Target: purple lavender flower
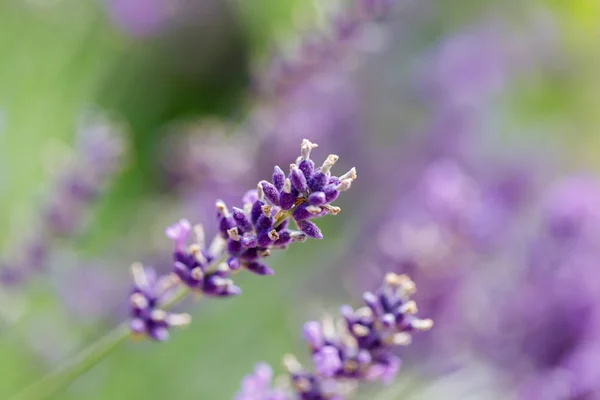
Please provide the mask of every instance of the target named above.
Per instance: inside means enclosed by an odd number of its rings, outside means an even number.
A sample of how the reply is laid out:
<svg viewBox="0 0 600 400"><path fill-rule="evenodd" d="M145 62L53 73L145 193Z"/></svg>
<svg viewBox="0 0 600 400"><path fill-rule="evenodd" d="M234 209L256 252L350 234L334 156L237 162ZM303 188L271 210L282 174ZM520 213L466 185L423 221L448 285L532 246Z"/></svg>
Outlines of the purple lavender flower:
<svg viewBox="0 0 600 400"><path fill-rule="evenodd" d="M267 364L262 363L256 365L255 369L253 374L246 377L242 380L240 392L235 396L234 400L291 400L291 398L281 390L273 389L271 387L272 376L273 374L271 367Z"/></svg>
<svg viewBox="0 0 600 400"><path fill-rule="evenodd" d="M230 277L232 269L226 264L220 264L215 267L209 267L218 254L223 250L224 240L220 237L216 237L209 249L204 249L204 231L201 225L194 226L196 241L193 245L186 246L192 229L190 223L186 220L182 220L166 229L167 236L173 240L175 244L173 272L181 281L193 290L209 296L229 297L241 293L240 289L234 285Z"/></svg>
<svg viewBox="0 0 600 400"><path fill-rule="evenodd" d="M183 219L164 230L166 234L174 243L172 274L160 280L180 283L192 291L209 296L230 297L242 293L230 277L242 268L258 275L272 275L275 271L261 261L277 249L285 249L291 242L304 242L308 237L323 238L319 228L309 220L329 214L336 215L341 209L331 204L341 192L349 189L356 176L355 168L340 177L332 176L330 170L338 159L337 155L330 155L321 167L316 167L309 154L317 145L305 139L301 146L301 155L291 167L287 178L279 167L275 167L272 182L260 181L256 189L248 191L243 197L243 206L230 208L222 201L216 201L217 217L217 233L207 248L204 229L201 225L192 226L189 221ZM136 272L136 289L134 293L132 320L133 332L144 331L149 336L158 340L165 337L169 323L163 310L154 311L158 296L154 283L145 283L143 288L138 287L143 280L154 282L155 278L145 278L144 274ZM300 231L288 229L290 217L295 221ZM159 321L153 321L151 313L159 315ZM193 231L196 239L190 244Z"/></svg>
<svg viewBox="0 0 600 400"><path fill-rule="evenodd" d="M349 6L339 11L332 19L332 28L329 32L317 33L303 38L302 42L292 54L286 56L280 51L275 51L266 69L266 73L256 79L260 91L267 97L280 97L295 89L298 84L302 84L321 72L332 64L338 64L347 58L355 44L364 36L366 29L373 22L389 13L395 0L354 0Z"/></svg>
<svg viewBox="0 0 600 400"><path fill-rule="evenodd" d="M218 233L209 249L205 249L204 233L201 227L196 227L197 241L186 249L185 245L192 229L188 221L183 220L167 229L167 235L175 242L174 265L173 272L190 288L209 295L228 296L240 293L239 289L233 285L229 277L230 273L242 268L259 275L271 275L275 272L261 261L271 254L272 250L285 248L294 241L304 241L308 237L320 239L324 236L317 226L309 220L329 214L336 215L341 209L331 204L341 192L349 189L356 176L355 168L340 177L332 176L330 170L338 159L337 155L330 155L321 167L315 168L315 164L310 158L310 153L317 145L305 139L301 147L301 155L296 164L292 164L287 179L280 167L275 167L272 182L260 181L257 188L246 193L243 206L239 208L235 207L230 210L224 202L217 201L217 221ZM287 229L290 215L300 231ZM216 270L208 266L221 257L226 263L219 264Z"/></svg>
<svg viewBox="0 0 600 400"><path fill-rule="evenodd" d="M341 308L342 318L337 321L326 319L322 322L310 321L304 325L303 334L312 355L314 372L304 369L293 356L289 355L284 358L284 364L291 382L291 388L284 394L279 394L281 389L270 389L271 370L260 363L254 374L242 380L242 390L237 395L236 399L271 400L274 393L278 393L280 399L327 400L337 399L341 400L354 391L361 381L376 381L389 382L394 379L400 367L400 359L392 353L395 347L409 345L413 332L429 330L434 323L428 319L421 319L416 316L416 303L409 298L416 290L414 283L406 276L391 273L386 275L384 283L376 293L366 292L363 297L366 306L355 310L348 305Z"/></svg>
<svg viewBox="0 0 600 400"><path fill-rule="evenodd" d="M178 283L170 275L159 278L158 279L153 269L144 268L141 264L133 264L132 269L134 284L130 298L131 305L130 312L131 317L130 326L132 333L136 334L143 335L156 341L165 341L169 336L169 329L174 326L182 326L190 323L191 317L187 314L177 314L168 312L160 308L172 289Z"/></svg>

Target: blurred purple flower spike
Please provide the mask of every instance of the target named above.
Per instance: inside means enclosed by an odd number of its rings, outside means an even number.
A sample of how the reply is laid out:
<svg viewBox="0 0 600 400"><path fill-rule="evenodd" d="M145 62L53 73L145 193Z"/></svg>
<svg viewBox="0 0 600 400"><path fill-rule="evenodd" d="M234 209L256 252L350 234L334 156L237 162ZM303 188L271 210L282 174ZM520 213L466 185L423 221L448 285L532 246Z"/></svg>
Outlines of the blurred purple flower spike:
<svg viewBox="0 0 600 400"><path fill-rule="evenodd" d="M385 276L384 282L376 292L366 292L363 296L365 306L355 310L347 305L340 308L341 318L337 320L326 318L322 322L312 321L306 323L303 328L303 335L311 352L314 371L310 371L302 367L292 355L284 356L284 365L292 388L282 387L271 389L271 369L260 363L252 376L244 378L241 390L234 398L238 400L261 400L284 399L319 400L344 399L355 391L361 382L378 381L389 383L394 379L400 368L401 361L394 353L395 348L410 344L413 332L430 330L433 324L432 320L418 318L416 304L410 298L416 290L414 283L406 276L390 273Z"/></svg>
<svg viewBox="0 0 600 400"><path fill-rule="evenodd" d="M2 272L1 281L7 284L22 283L33 272L43 269L57 239L67 239L78 235L84 229L89 210L106 189L110 182L123 167L126 149L125 137L122 127L100 114L85 115L77 131L75 149L66 159L61 166L49 192L47 202L42 208L40 217L41 221L37 221L36 229L23 247L17 251L15 259L6 261L8 270ZM17 275L20 279L14 279Z"/></svg>

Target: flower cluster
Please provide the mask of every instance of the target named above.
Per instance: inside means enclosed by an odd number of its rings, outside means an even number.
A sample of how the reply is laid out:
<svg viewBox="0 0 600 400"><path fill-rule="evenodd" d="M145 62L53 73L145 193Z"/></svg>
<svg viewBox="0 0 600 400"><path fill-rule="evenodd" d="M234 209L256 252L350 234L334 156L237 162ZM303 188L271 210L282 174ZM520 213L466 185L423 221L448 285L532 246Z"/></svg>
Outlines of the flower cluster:
<svg viewBox="0 0 600 400"><path fill-rule="evenodd" d="M259 364L253 374L243 380L241 391L235 396L236 400L290 400L294 399L309 400L343 399L349 394L353 392L361 381L377 381L388 382L394 378L400 367L402 361L392 352L396 347L408 345L411 341L411 334L416 331L424 331L430 329L433 324L432 320L418 318L416 303L409 299L416 289L415 285L407 276L388 273L383 284L376 293L366 292L363 297L366 306L355 310L347 304L340 309L342 318L336 321L328 318L322 322L312 321L304 325L303 334L311 353L314 372L303 368L293 356L289 355L284 358L284 365L289 375L291 387L271 389L272 372L266 364Z"/></svg>
<svg viewBox="0 0 600 400"><path fill-rule="evenodd" d="M275 272L262 261L275 249L285 249L291 242L304 242L308 237L319 239L323 237L319 228L310 220L329 214L336 215L340 208L331 204L341 192L349 189L356 178L356 172L354 168L342 176L332 176L330 169L339 158L335 155L329 155L321 167L317 167L310 157L311 151L318 146L305 139L301 145L301 155L291 167L287 177L279 167L275 167L271 182L261 181L255 190L251 190L243 196L243 206L230 208L222 201L217 201L217 233L209 246L205 246L205 234L202 225L192 226L188 220L182 220L166 229L166 234L174 243L172 275L187 288L199 294L220 297L230 297L241 293L241 289L233 284L232 275L242 268L259 275L271 275ZM299 230L288 229L290 217ZM194 243L188 244L193 230L196 237Z"/></svg>
<svg viewBox="0 0 600 400"><path fill-rule="evenodd" d="M173 277L169 275L157 278L156 273L151 269L145 268L140 264L132 264L132 271L134 280L134 284L130 298L130 329L135 334L147 336L158 341L163 341L167 339L169 335L169 328L175 326L188 325L191 319L188 314L177 314L168 312L159 307L167 301L171 291L177 282Z"/></svg>

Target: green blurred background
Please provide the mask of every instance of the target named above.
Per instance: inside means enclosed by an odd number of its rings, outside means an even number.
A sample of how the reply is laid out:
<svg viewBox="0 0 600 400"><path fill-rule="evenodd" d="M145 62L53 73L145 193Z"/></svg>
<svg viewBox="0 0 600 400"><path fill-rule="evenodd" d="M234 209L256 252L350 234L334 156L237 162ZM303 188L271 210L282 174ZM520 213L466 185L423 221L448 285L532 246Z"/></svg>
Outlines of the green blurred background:
<svg viewBox="0 0 600 400"><path fill-rule="evenodd" d="M4 0L0 5L0 113L0 249L6 257L25 235L37 228L31 214L44 198L45 182L53 169L55 151L73 143L74 123L83 109L93 107L110 112L126 123L130 150L125 170L110 187L110 193L95 206L93 229L62 246L102 265L97 255L110 258L107 267L117 269L126 280L129 260L135 262L140 243L148 247L171 219L182 217L170 214L175 200L165 186L157 166L158 150L169 122L192 116L232 117L241 112L248 96L251 66L272 44L293 36L296 26L309 26L319 20L312 1L298 0L205 1L212 10L199 9L196 23L167 34L140 38L123 31L108 18L105 5L89 0ZM302 349L298 330L304 320L335 306L344 294L343 285L324 294L318 282L349 248L341 232L353 231L353 220L340 218L324 223L325 242L312 242L275 257L271 263L278 269L275 280L243 275L239 280L245 295L232 301L201 302L193 307L194 321L190 327L176 332L167 344L128 343L55 399L227 399L236 391L241 377L260 359L276 365L283 353ZM532 141L552 141L569 154L569 165L598 167L600 86L597 41L600 34L600 3L594 0L549 0L544 4L560 23L559 36L568 55L564 68L536 81L522 82L510 97L522 126L531 121L569 121L569 125L555 130L558 134L532 131ZM24 288L2 290L0 300L2 319L0 342L0 398L5 399L45 373L86 343L102 335L108 327L107 321L80 321L56 302L56 287L47 273L37 277ZM438 24L423 30L420 43L423 48L450 29L477 19L488 2L461 1L440 7ZM61 269L60 258L50 268ZM515 23L519 23L518 11L513 12Z"/></svg>

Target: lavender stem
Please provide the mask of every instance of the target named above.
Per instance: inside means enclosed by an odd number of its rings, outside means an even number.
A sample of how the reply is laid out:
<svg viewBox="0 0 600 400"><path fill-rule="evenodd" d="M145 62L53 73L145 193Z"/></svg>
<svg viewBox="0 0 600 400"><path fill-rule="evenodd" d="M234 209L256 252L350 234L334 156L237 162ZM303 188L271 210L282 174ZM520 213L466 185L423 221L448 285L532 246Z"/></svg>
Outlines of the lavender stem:
<svg viewBox="0 0 600 400"><path fill-rule="evenodd" d="M84 373L100 362L128 338L131 334L128 321L122 323L95 342L78 353L58 368L31 385L15 396L10 400L44 400L66 387ZM171 308L182 301L190 292L187 287L181 286L173 297L161 307L165 309Z"/></svg>

